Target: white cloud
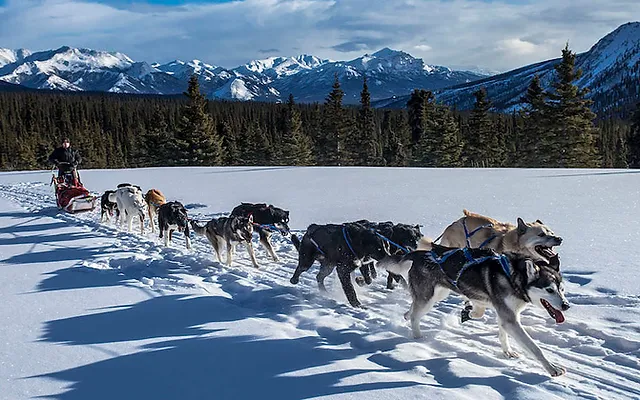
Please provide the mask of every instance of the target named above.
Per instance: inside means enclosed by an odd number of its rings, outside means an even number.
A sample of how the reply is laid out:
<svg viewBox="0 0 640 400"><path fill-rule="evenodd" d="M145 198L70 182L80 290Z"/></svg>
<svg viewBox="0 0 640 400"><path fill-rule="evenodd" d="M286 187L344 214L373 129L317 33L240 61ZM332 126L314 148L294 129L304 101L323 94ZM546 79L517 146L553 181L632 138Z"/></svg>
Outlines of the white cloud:
<svg viewBox="0 0 640 400"><path fill-rule="evenodd" d="M426 63L444 65L476 65L491 69L504 70L559 56L564 43L569 42L574 51L585 51L600 38L621 24L640 16L640 2L628 0L589 0L579 1L536 0L520 4L469 0L440 1L436 0L248 0L225 3L196 3L179 6L152 6L142 3L117 1L118 7L82 0L9 0L0 11L0 46L38 50L53 48L65 45L123 52L137 60L164 62L174 58L189 59L198 58L214 64L231 67L262 56L265 49L278 49L282 55L293 55L305 52L325 58L342 59L352 58L385 46L425 55Z"/></svg>
<svg viewBox="0 0 640 400"><path fill-rule="evenodd" d="M423 51L424 52L432 50L432 47L428 45L424 44L419 44L421 45L415 45L414 48L415 49L419 51Z"/></svg>
<svg viewBox="0 0 640 400"><path fill-rule="evenodd" d="M517 56L518 55L527 55L535 53L537 50L537 45L527 41L517 38L501 40L498 43L497 49L508 53L512 53Z"/></svg>

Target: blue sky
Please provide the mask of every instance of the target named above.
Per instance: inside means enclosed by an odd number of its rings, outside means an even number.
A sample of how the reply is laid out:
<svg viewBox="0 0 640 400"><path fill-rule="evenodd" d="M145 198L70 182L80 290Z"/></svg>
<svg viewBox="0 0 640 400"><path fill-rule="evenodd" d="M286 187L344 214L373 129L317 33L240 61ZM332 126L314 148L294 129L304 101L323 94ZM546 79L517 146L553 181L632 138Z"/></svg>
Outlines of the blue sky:
<svg viewBox="0 0 640 400"><path fill-rule="evenodd" d="M199 59L215 65L234 67L250 60L272 56L290 56L304 53L337 60L351 59L384 47L403 50L432 64L457 68L480 67L492 70L506 70L558 56L566 41L577 52L586 51L599 39L620 25L640 18L640 0L516 0L494 1L470 0L148 0L0 0L0 48L25 48L36 51L60 47L64 45L123 52L135 60L165 62L175 59Z"/></svg>

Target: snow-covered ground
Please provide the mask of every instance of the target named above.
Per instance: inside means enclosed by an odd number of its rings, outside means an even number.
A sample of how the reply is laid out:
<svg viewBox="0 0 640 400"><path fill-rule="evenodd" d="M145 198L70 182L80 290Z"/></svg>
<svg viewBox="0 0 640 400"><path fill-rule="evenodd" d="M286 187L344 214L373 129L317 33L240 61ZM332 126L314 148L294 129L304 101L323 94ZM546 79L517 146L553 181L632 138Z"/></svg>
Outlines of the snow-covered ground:
<svg viewBox="0 0 640 400"><path fill-rule="evenodd" d="M591 170L458 170L367 168L238 168L182 168L82 171L86 187L98 193L125 181L162 190L170 200L181 200L198 219L227 212L242 201L268 202L290 210L292 228L302 230L310 223L342 222L363 218L422 224L424 234L435 237L466 208L507 221L541 219L565 240L559 251L571 305L565 324L555 325L545 313L533 308L523 313L523 323L550 360L566 366L567 375L552 380L531 356L509 361L501 355L494 313L489 312L483 321L458 322L461 299L451 296L422 320L424 339L413 340L402 316L410 303L405 289L384 290L384 272L372 286L356 289L366 309L349 308L335 276L329 277L329 294L318 293L312 269L296 287L288 283L298 258L289 238L274 237L281 262L270 262L262 248L257 249L260 270L253 269L243 248L231 269L216 263L207 241L195 237L193 250L185 250L182 235L175 235L172 248L165 248L153 234L126 233L112 225L98 223L99 211L72 216L57 211L46 172L13 172L0 175L0 399L52 398L59 399L192 399L301 398L432 399L578 399L640 399L640 308L638 230L640 176L635 171Z"/></svg>

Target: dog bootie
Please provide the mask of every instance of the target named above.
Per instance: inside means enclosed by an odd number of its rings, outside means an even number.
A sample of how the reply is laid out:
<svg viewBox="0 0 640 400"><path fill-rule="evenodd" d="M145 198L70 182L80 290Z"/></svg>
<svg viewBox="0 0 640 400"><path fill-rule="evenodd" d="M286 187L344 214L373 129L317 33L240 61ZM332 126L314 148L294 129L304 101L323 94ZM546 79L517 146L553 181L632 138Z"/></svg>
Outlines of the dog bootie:
<svg viewBox="0 0 640 400"><path fill-rule="evenodd" d="M463 310L461 312L461 323L463 323L471 319L470 314L470 313L473 309L473 307L471 304L467 304Z"/></svg>

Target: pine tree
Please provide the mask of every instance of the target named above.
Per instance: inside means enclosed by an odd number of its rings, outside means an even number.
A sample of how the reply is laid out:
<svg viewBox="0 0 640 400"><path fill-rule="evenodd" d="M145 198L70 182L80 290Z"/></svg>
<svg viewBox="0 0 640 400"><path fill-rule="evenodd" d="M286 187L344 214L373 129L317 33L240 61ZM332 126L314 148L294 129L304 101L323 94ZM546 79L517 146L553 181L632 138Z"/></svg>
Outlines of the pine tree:
<svg viewBox="0 0 640 400"><path fill-rule="evenodd" d="M488 167L493 165L495 160L493 154L494 148L497 144L495 129L494 125L489 114L491 103L487 97L486 89L484 87L473 93L476 99L468 124L468 128L466 134L463 152L463 157L467 166L478 167Z"/></svg>
<svg viewBox="0 0 640 400"><path fill-rule="evenodd" d="M240 155L240 151L238 147L238 136L236 131L232 128L230 123L226 120L225 120L218 123L217 127L217 131L222 139L223 140L224 156L224 165L238 165L241 157Z"/></svg>
<svg viewBox="0 0 640 400"><path fill-rule="evenodd" d="M194 74L189 81L187 92L183 93L188 97L189 103L182 108L180 122L176 138L180 150L181 158L180 163L188 165L223 165L223 156L222 141L216 132L214 123L208 112L207 107L208 103L205 97L200 91L197 75Z"/></svg>
<svg viewBox="0 0 640 400"><path fill-rule="evenodd" d="M549 107L549 131L554 140L550 165L556 162L558 167L576 167L591 168L599 166L599 162L596 145L597 130L593 123L595 115L590 109L592 101L585 99L588 90L579 88L573 83L581 77L583 71L575 69L575 62L576 54L569 50L568 43L562 51L562 60L555 68L557 77L553 84L553 91L547 93L550 100Z"/></svg>
<svg viewBox="0 0 640 400"><path fill-rule="evenodd" d="M521 100L526 104L522 113L523 123L522 133L520 137L520 145L518 161L520 167L541 167L549 165L551 156L554 154L554 145L555 141L552 130L548 129L546 94L542 86L538 75L535 75L527 89L526 95Z"/></svg>
<svg viewBox="0 0 640 400"><path fill-rule="evenodd" d="M628 155L628 166L631 168L640 168L640 103L638 103L636 110L632 117L630 134L627 141Z"/></svg>
<svg viewBox="0 0 640 400"><path fill-rule="evenodd" d="M342 104L344 93L340 86L338 75L335 74L332 89L325 101L324 114L324 128L325 139L323 144L325 146L322 153L327 157L326 162L330 165L343 165L347 160L347 150L345 147L347 140L347 136L350 132L350 127L345 114Z"/></svg>
<svg viewBox="0 0 640 400"><path fill-rule="evenodd" d="M314 164L314 158L312 148L312 144L310 138L302 132L302 122L300 113L296 107L293 95L291 93L288 98L285 123L284 144L284 149L283 160L286 165L298 165L302 166Z"/></svg>
<svg viewBox="0 0 640 400"><path fill-rule="evenodd" d="M371 106L371 99L366 76L364 76L363 84L363 88L361 92L360 109L358 113L357 124L357 135L353 135L357 139L351 143L353 152L355 156L355 164L366 165L380 165L383 163L382 154L382 150L379 136L376 125L375 116Z"/></svg>

